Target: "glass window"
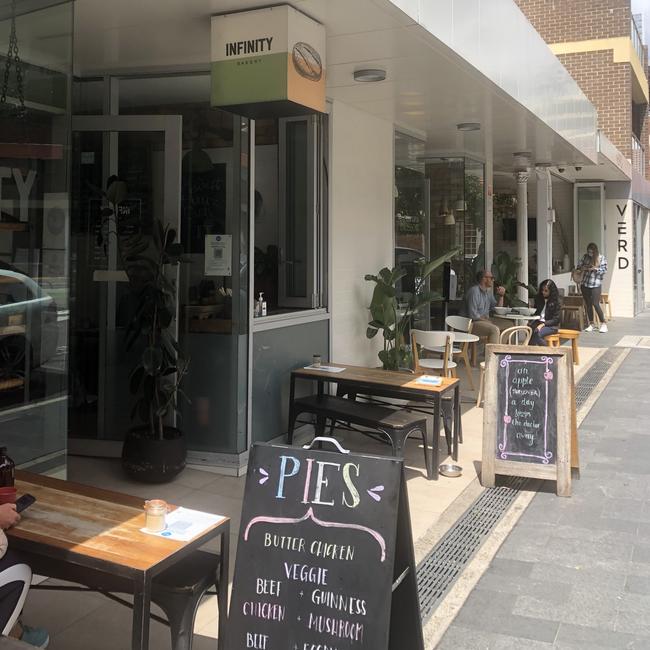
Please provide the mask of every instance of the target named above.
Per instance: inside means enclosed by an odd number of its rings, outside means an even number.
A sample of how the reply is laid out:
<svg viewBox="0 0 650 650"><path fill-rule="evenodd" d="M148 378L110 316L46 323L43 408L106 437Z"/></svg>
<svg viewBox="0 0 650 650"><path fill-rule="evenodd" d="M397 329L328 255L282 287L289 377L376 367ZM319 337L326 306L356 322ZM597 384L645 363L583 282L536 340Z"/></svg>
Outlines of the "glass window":
<svg viewBox="0 0 650 650"><path fill-rule="evenodd" d="M256 300L262 294L268 315L324 306L321 264L322 257L321 246L322 217L319 198L323 194L322 169L317 162L324 159L320 142L325 117L310 115L301 117L257 120L256 124L255 219L255 270L254 283Z"/></svg>
<svg viewBox="0 0 650 650"><path fill-rule="evenodd" d="M52 471L64 467L67 429L67 398L69 218L68 173L72 27L72 2L38 10L39 3L30 3L30 12L13 16L6 2L0 13L0 53L6 53L11 43L22 62L17 70L14 62L0 55L0 430L9 454L17 463L30 465L37 470Z"/></svg>
<svg viewBox="0 0 650 650"><path fill-rule="evenodd" d="M475 275L485 264L484 236L485 228L485 188L483 164L466 158L425 158L425 142L398 132L395 136L395 264L407 271L397 290L402 299L414 291L417 283L417 260L423 258L431 261L449 255L452 292L455 284L455 295L450 295L450 302L459 304L465 291L473 284ZM430 276L429 288L437 297L432 305L431 316L438 321L436 326L441 326L446 309L443 302L445 269L441 264Z"/></svg>

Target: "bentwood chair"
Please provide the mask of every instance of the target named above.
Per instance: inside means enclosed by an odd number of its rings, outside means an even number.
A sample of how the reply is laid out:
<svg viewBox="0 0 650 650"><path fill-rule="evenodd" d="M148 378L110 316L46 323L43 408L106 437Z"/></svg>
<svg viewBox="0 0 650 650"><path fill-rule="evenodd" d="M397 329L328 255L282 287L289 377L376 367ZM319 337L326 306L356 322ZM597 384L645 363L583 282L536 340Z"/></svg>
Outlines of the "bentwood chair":
<svg viewBox="0 0 650 650"><path fill-rule="evenodd" d="M532 336L532 329L528 326L516 326L504 330L500 335L500 343L513 346L527 346ZM485 360L480 363L480 375L479 388L476 406L480 407L483 397L485 374Z"/></svg>
<svg viewBox="0 0 650 650"><path fill-rule="evenodd" d="M454 336L454 332L426 331L413 329L411 333L412 350L414 362L414 368L415 372L434 371L445 377L454 376L457 365L453 360L452 353ZM421 358L418 346L423 350L442 354L442 358Z"/></svg>
<svg viewBox="0 0 650 650"><path fill-rule="evenodd" d="M466 341L453 346L452 351L452 358L458 358L463 361L468 379L469 386L472 391L475 389L472 374L470 367L469 352L471 345L476 345L476 343L470 343ZM445 322L449 331L472 334L472 319L465 317L456 315L446 316Z"/></svg>

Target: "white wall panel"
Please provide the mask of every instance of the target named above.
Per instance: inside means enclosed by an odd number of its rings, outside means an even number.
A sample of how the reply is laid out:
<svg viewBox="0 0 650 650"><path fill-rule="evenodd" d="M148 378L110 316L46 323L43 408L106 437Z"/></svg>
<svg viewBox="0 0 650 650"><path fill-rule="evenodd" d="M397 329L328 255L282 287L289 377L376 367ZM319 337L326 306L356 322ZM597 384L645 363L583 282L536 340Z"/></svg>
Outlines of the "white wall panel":
<svg viewBox="0 0 650 650"><path fill-rule="evenodd" d="M380 338L369 341L365 335L372 289L374 285L364 280L365 274L375 273L383 266L393 266L393 125L341 102L334 102L331 115L332 124L331 165L331 202L330 207L331 241L330 304L332 315L332 361L365 365L377 365Z"/></svg>

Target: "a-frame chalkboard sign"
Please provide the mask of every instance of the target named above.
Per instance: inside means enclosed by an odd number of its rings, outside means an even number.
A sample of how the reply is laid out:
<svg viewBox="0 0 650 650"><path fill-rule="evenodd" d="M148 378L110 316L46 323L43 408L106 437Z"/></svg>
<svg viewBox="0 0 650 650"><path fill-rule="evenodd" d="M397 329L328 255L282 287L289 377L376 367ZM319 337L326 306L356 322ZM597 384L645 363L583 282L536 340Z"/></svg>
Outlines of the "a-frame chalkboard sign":
<svg viewBox="0 0 650 650"><path fill-rule="evenodd" d="M577 463L577 437L574 430L575 409L572 402L575 398L572 382L572 357L569 349L529 346L488 345L486 349L485 389L481 483L487 487L494 486L496 474L555 480L557 484L557 495L571 496L571 469L572 445L576 447L573 455Z"/></svg>
<svg viewBox="0 0 650 650"><path fill-rule="evenodd" d="M228 650L256 649L261 650L424 650L407 495L402 459L277 445L255 444L251 450L245 490L229 616L227 643Z"/></svg>

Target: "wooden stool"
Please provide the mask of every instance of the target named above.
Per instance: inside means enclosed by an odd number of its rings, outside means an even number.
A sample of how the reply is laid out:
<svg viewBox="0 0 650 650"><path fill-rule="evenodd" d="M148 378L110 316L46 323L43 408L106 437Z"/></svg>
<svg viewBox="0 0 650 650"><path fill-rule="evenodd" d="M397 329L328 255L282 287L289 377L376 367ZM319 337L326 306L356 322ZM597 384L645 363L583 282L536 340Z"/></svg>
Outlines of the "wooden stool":
<svg viewBox="0 0 650 650"><path fill-rule="evenodd" d="M557 333L555 334L548 335L545 339L549 347L553 347L555 348L560 347L562 340L570 340L571 344L573 360L573 364L579 364L579 356L578 341L580 334L580 332L576 330L564 329L559 329Z"/></svg>
<svg viewBox="0 0 650 650"><path fill-rule="evenodd" d="M606 316L608 321L612 320L612 315L611 304L608 293L604 292L606 293L601 293L600 301L603 311Z"/></svg>

